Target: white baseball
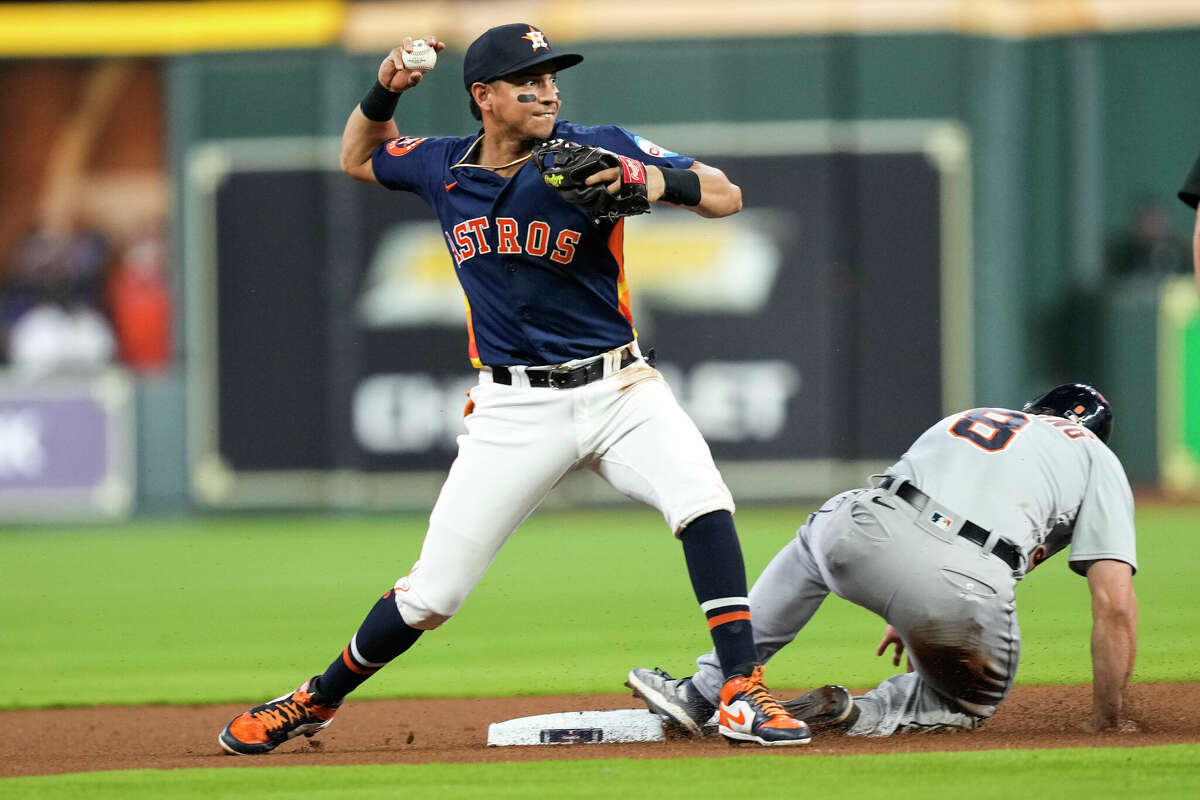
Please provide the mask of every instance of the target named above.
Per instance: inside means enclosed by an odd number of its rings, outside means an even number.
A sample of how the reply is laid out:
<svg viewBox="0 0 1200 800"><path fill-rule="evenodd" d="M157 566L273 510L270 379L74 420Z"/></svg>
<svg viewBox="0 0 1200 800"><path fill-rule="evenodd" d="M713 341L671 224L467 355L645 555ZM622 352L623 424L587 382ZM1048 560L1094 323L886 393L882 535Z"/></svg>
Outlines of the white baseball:
<svg viewBox="0 0 1200 800"><path fill-rule="evenodd" d="M420 39L413 42L412 47L412 52L402 52L401 56L404 66L408 69L427 71L432 70L436 64L437 58L437 51L424 40Z"/></svg>

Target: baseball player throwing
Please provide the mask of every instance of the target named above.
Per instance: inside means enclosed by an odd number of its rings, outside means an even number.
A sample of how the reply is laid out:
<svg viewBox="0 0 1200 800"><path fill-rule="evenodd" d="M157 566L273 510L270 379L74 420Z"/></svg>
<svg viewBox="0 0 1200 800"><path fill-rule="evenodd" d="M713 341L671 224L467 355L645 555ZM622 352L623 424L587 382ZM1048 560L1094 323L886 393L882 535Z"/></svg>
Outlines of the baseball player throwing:
<svg viewBox="0 0 1200 800"><path fill-rule="evenodd" d="M973 729L991 716L1010 689L1017 669L1020 644L1014 586L1028 571L1070 544L1069 567L1087 578L1092 598L1093 713L1088 728L1099 730L1131 725L1121 715L1136 651L1137 608L1131 579L1136 569L1132 495L1122 466L1105 444L1112 426L1111 406L1099 392L1084 384L1065 384L1016 410L980 407L952 415L929 428L889 470L869 487L841 493L818 509L767 566L749 594L758 653L763 663L795 638L831 591L882 616L889 625L876 653L893 646L895 666L907 651L910 671L888 679L859 698L839 686L825 686L782 705L811 726L869 737L938 729ZM721 677L712 654L704 654L691 678L675 679L663 671L638 668L629 672L628 685L660 716L697 735L716 710Z"/></svg>
<svg viewBox="0 0 1200 800"><path fill-rule="evenodd" d="M587 127L560 120L556 72L582 62L582 56L554 50L545 32L522 22L489 29L470 45L464 59L464 82L481 131L463 138L402 137L392 117L401 93L414 89L444 44L433 37L405 41L382 61L377 82L345 123L340 164L350 177L421 196L438 215L456 274L466 295L467 349L480 381L471 389L458 453L431 514L419 560L373 607L344 650L325 671L289 693L234 718L219 735L222 748L233 754L263 754L299 734L312 735L328 724L347 694L457 612L502 546L568 471L586 466L622 492L658 508L681 541L692 584L716 646L711 661L719 703L730 713L720 732L731 739L776 746L807 743L808 727L787 714L765 689L752 635L744 564L733 521L734 504L695 425L680 408L659 372L642 358L633 328L622 248L625 215L646 212L654 202L671 202L707 217L723 217L741 210L740 190L719 170L662 149L618 126Z"/></svg>

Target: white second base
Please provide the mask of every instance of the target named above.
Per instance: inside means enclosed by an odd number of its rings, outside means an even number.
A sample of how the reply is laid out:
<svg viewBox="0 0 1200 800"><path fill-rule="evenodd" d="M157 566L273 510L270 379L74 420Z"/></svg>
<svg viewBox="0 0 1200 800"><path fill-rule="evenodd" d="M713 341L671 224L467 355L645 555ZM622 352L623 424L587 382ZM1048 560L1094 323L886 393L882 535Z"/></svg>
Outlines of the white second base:
<svg viewBox="0 0 1200 800"><path fill-rule="evenodd" d="M560 712L512 719L489 725L487 745L494 746L596 743L650 742L665 740L661 718L646 709L623 709L602 711Z"/></svg>

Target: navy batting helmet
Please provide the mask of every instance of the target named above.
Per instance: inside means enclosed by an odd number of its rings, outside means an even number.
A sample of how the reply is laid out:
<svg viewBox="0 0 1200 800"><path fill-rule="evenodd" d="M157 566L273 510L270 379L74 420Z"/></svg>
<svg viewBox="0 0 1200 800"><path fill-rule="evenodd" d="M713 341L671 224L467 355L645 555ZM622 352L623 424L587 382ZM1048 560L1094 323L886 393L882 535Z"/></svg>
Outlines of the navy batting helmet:
<svg viewBox="0 0 1200 800"><path fill-rule="evenodd" d="M1029 413L1052 415L1071 420L1089 429L1102 441L1107 443L1112 430L1114 415L1110 404L1100 392L1089 385L1078 383L1071 383L1058 386L1041 396L1026 403L1021 410Z"/></svg>

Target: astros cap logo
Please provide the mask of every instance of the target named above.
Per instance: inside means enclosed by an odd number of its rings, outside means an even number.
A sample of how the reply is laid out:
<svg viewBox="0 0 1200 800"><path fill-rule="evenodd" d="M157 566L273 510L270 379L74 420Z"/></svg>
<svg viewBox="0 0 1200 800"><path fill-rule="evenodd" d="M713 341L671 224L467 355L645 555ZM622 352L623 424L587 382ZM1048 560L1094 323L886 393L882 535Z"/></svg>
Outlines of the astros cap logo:
<svg viewBox="0 0 1200 800"><path fill-rule="evenodd" d="M532 26L529 26L529 31L520 38L528 39L531 43L531 48L535 51L540 48L550 49L543 33Z"/></svg>

